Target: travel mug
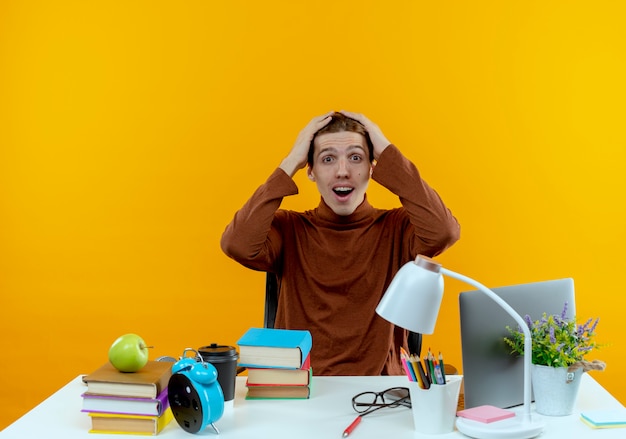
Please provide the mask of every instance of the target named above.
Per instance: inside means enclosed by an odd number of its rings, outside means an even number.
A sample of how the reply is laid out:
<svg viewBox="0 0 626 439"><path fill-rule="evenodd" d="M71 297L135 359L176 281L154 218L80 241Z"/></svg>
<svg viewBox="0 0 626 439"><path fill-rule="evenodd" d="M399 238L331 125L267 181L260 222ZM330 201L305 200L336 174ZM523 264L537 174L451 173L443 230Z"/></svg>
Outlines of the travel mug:
<svg viewBox="0 0 626 439"><path fill-rule="evenodd" d="M217 379L223 391L225 402L233 401L235 392L235 384L237 372L238 353L235 347L230 346L220 345L213 343L209 345L201 347L197 350L199 354L205 362L212 364L216 369L218 373Z"/></svg>

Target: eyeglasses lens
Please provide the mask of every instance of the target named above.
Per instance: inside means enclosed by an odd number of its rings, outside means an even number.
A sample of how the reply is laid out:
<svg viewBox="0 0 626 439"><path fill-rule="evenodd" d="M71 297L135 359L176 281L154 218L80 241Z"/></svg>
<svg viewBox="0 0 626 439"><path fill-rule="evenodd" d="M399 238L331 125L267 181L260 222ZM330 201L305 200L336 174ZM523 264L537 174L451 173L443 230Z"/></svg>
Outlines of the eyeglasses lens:
<svg viewBox="0 0 626 439"><path fill-rule="evenodd" d="M401 405L410 407L410 398L409 389L404 387L390 388L383 392L382 398L386 404L391 407L395 407Z"/></svg>
<svg viewBox="0 0 626 439"><path fill-rule="evenodd" d="M410 407L409 391L408 388L400 387L388 389L382 392L364 392L355 396L352 401L354 410L360 414L364 414L385 407L394 407L403 406Z"/></svg>
<svg viewBox="0 0 626 439"><path fill-rule="evenodd" d="M364 392L353 397L353 406L355 411L359 413L365 413L372 410L378 406L382 402L380 393L372 392Z"/></svg>

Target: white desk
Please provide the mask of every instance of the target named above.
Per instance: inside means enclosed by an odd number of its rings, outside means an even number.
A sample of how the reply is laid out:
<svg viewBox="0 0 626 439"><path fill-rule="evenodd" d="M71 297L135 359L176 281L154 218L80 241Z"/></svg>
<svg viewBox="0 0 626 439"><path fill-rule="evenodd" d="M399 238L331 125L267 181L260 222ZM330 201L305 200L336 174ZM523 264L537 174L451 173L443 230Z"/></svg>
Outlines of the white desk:
<svg viewBox="0 0 626 439"><path fill-rule="evenodd" d="M237 377L236 395L234 403L217 423L220 432L217 436L210 427L195 435L184 432L174 420L157 436L165 438L211 437L217 439L244 438L302 439L313 438L341 438L342 432L356 418L351 406L351 396L363 391L379 391L390 387L406 385L406 377L314 377L312 395L310 400L267 400L245 401L245 377ZM88 415L80 412L82 403L81 394L85 389L81 377L77 377L39 405L0 433L0 439L19 438L71 439L75 438L118 439L132 436L89 434L90 422ZM584 373L574 414L566 417L546 417L532 413L544 421L546 426L541 438L625 438L626 429L621 428L594 430L582 423L578 418L582 410L619 408L623 406L590 376ZM414 431L410 409L402 408L384 409L366 416L349 439L410 438L433 438L433 436L421 436ZM443 438L466 437L456 432L437 436Z"/></svg>

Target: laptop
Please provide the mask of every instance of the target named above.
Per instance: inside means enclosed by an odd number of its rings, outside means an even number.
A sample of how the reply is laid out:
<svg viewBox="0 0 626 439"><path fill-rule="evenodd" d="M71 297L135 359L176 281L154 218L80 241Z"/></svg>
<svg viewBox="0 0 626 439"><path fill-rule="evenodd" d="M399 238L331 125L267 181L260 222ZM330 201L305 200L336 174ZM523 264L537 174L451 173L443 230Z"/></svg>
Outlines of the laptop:
<svg viewBox="0 0 626 439"><path fill-rule="evenodd" d="M506 329L507 325L514 329L518 327L517 322L487 295L480 291L460 292L459 300L465 408L469 408L487 404L503 408L507 408L523 404L523 359L510 353L510 349L502 339L510 334ZM494 292L510 305L524 319L527 314L534 321L542 318L544 312L548 315L555 314L560 315L567 301L566 318L575 318L575 299L573 278L566 278L525 284L492 288Z"/></svg>

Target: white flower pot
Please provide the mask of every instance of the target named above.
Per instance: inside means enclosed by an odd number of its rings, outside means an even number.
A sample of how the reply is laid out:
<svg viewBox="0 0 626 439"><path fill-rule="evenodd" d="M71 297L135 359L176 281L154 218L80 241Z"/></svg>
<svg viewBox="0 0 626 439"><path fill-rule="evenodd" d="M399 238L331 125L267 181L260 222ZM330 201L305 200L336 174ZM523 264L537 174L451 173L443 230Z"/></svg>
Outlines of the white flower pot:
<svg viewBox="0 0 626 439"><path fill-rule="evenodd" d="M553 367L533 364L531 373L532 381L532 386L535 399L535 409L537 413L550 416L563 416L570 415L573 411L583 371L581 367L572 372L568 372L566 367Z"/></svg>

